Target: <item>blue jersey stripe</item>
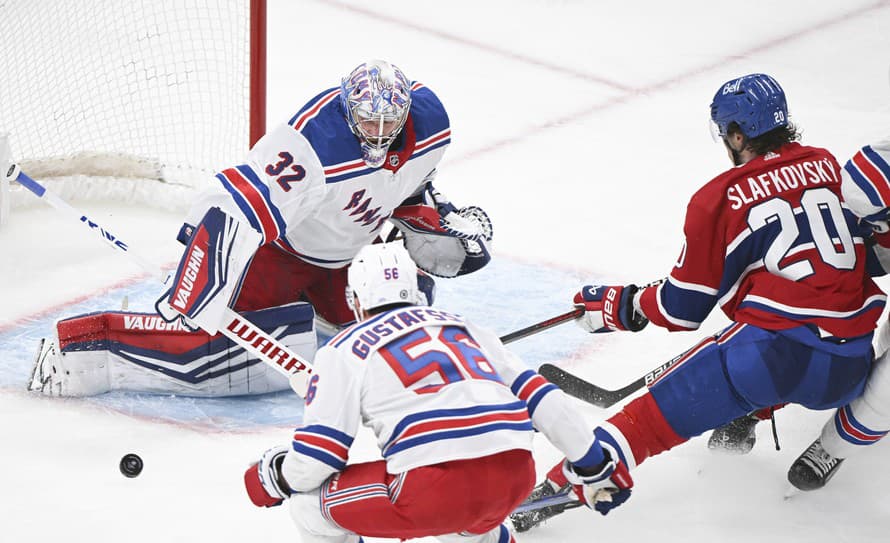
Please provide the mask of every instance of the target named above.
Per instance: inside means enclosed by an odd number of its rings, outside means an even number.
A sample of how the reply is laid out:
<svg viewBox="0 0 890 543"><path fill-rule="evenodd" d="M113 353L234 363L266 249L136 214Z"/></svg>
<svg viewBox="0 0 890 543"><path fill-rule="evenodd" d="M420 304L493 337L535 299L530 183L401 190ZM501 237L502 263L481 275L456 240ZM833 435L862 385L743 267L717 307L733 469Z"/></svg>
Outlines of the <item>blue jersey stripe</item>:
<svg viewBox="0 0 890 543"><path fill-rule="evenodd" d="M300 427L295 430L297 432L311 433L327 437L339 442L347 448L349 448L352 444L354 439L352 436L328 426L320 425L309 425L304 427Z"/></svg>
<svg viewBox="0 0 890 543"><path fill-rule="evenodd" d="M868 199L870 203L876 207L881 208L886 207L880 198L879 194L869 181L856 166L852 161L848 161L844 166L844 170L848 173L855 184L861 189Z"/></svg>
<svg viewBox="0 0 890 543"><path fill-rule="evenodd" d="M346 462L339 458L323 450L321 450L307 446L295 440L292 445L294 451L319 461L341 472L346 466Z"/></svg>
<svg viewBox="0 0 890 543"><path fill-rule="evenodd" d="M261 223L253 208L239 191L233 187L226 177L222 173L218 173L216 177L222 185L229 193L236 204L248 221L251 226L258 232L264 232Z"/></svg>
<svg viewBox="0 0 890 543"><path fill-rule="evenodd" d="M383 456L387 458L397 453L413 447L441 440L464 438L504 430L530 432L535 431L530 420L518 422L500 422L467 428L458 429L425 434L400 441L390 446L386 447Z"/></svg>
<svg viewBox="0 0 890 543"><path fill-rule="evenodd" d="M269 187L264 183L260 179L254 170L250 167L246 165L240 165L235 167L256 189L261 195L269 209L279 231L275 239L284 235L286 228L286 224L279 210L272 202Z"/></svg>

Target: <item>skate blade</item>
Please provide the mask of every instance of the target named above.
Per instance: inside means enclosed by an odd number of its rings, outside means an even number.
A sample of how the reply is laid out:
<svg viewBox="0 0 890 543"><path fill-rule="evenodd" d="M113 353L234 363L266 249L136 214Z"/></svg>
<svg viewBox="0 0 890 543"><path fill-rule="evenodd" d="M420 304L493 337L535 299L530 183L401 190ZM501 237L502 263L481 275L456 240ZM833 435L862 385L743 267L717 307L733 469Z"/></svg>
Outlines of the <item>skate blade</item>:
<svg viewBox="0 0 890 543"><path fill-rule="evenodd" d="M27 388L28 391L38 391L42 389L45 382L43 375L42 366L41 362L43 358L46 342L46 338L41 338L28 383Z"/></svg>
<svg viewBox="0 0 890 543"><path fill-rule="evenodd" d="M786 487L786 489L783 495L783 501L787 501L793 498L801 493L799 489L793 485L789 483Z"/></svg>

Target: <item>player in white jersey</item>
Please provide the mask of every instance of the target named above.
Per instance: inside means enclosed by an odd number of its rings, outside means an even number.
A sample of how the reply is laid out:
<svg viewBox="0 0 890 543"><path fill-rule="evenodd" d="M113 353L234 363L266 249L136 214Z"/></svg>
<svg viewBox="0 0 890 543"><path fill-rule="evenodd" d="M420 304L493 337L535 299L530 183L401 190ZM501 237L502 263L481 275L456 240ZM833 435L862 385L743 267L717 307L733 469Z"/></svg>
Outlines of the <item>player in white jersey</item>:
<svg viewBox="0 0 890 543"><path fill-rule="evenodd" d="M787 479L800 490L813 490L823 487L837 471L843 461L882 439L890 429L890 355L886 352L890 344L890 326L885 322L875 340L877 358L862 395L836 411L833 417L826 422L819 437L798 457L789 470ZM843 171L842 189L846 203L862 220L863 225L872 232L873 250L876 257L875 274L883 274L890 269L890 139L861 148L845 165Z"/></svg>
<svg viewBox="0 0 890 543"><path fill-rule="evenodd" d="M347 266L361 247L384 235L384 224L391 220L402 231L406 246L424 270L439 276L452 277L477 270L490 260L491 224L483 211L475 207L457 209L432 186L436 169L450 141L450 123L444 107L429 88L418 82L410 82L397 66L376 59L359 65L336 87L320 92L289 120L261 137L242 164L218 172L215 187L197 198L178 237L186 247L171 287L155 307L166 322L153 313L105 312L67 318L57 323L57 342L46 342L38 357L30 388L56 395L83 396L119 389L203 396L252 394L286 389L288 381L220 335L210 336L178 321L182 313L212 332L224 307L250 313L250 318L305 358L311 359L316 349L314 317L336 329L354 319L343 298Z"/></svg>
<svg viewBox="0 0 890 543"><path fill-rule="evenodd" d="M507 350L494 333L474 325L458 315L414 303L417 298L416 268L405 249L395 244L374 244L361 250L349 270L349 294L358 322L334 337L316 355L302 426L294 431L290 445L270 449L245 474L245 484L252 502L258 506L277 506L287 499L303 542L356 542L361 536L407 539L434 535L446 541L505 543L513 539L503 521L525 498L535 485L535 471L531 453L534 429L542 431L570 460L563 465L581 501L602 512L629 495L632 482L624 469L614 461L615 451L601 444L580 417L573 413L569 398ZM383 460L348 464L349 450L362 423L374 432Z"/></svg>

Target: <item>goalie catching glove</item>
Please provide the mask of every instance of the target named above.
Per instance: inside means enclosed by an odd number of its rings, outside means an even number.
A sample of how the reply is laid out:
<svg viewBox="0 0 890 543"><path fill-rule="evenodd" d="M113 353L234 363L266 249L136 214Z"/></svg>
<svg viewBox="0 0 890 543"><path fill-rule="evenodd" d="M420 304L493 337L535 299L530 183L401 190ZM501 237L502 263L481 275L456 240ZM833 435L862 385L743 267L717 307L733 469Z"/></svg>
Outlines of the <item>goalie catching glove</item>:
<svg viewBox="0 0 890 543"><path fill-rule="evenodd" d="M575 306L585 309L585 313L577 322L582 328L591 333L598 333L616 331L629 331L636 332L642 330L649 322L646 317L635 309L633 299L639 288L633 284L624 286L586 285L574 297L573 302Z"/></svg>
<svg viewBox="0 0 890 543"><path fill-rule="evenodd" d="M427 185L422 196L422 203L401 206L394 211L392 219L403 235L405 247L420 269L432 275L443 277L454 277L472 272L482 268L490 261L490 246L493 236L492 224L487 214L479 207L471 206L458 209L431 185Z"/></svg>

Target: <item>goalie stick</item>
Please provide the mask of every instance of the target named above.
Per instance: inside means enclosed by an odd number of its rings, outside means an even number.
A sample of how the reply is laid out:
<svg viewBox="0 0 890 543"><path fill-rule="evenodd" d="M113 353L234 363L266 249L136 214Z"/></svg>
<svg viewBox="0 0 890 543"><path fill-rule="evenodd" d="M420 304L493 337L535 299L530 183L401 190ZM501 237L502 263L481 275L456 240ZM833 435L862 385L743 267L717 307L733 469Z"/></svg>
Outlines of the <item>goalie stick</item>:
<svg viewBox="0 0 890 543"><path fill-rule="evenodd" d="M291 387L300 397L305 397L311 372L310 364L270 335L233 310L228 308L224 313L225 321L220 328L219 332L288 378ZM5 174L6 179L14 179L44 201L82 224L106 243L120 253L125 254L154 276L163 279L164 275L162 268L134 252L126 242L82 213L24 173L18 165L13 164Z"/></svg>

